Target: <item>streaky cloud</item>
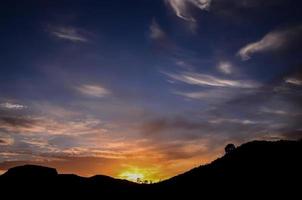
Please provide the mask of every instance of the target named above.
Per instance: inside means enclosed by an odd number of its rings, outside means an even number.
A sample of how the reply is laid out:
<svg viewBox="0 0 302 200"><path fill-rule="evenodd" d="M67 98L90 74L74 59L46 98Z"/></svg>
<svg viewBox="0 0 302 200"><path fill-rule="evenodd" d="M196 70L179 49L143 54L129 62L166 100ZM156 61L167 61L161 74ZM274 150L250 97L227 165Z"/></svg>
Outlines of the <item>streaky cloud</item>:
<svg viewBox="0 0 302 200"><path fill-rule="evenodd" d="M88 84L84 84L77 87L76 88L81 94L92 97L97 97L99 98L104 97L110 95L110 91L103 87L99 85L92 85Z"/></svg>
<svg viewBox="0 0 302 200"><path fill-rule="evenodd" d="M63 27L54 27L50 28L50 33L57 38L65 40L68 40L74 42L88 42L88 38L84 36L79 29L72 27L67 27L61 26Z"/></svg>
<svg viewBox="0 0 302 200"><path fill-rule="evenodd" d="M26 109L27 107L27 106L20 104L13 103L9 102L5 102L0 104L0 108L3 108L13 110L19 110Z"/></svg>
<svg viewBox="0 0 302 200"><path fill-rule="evenodd" d="M202 102L206 103L215 104L223 102L230 100L238 95L242 95L244 93L241 89L239 92L237 88L228 88L230 89L222 88L215 88L213 89L208 89L200 91L178 91L172 92L177 95L182 96L189 99L202 100Z"/></svg>
<svg viewBox="0 0 302 200"><path fill-rule="evenodd" d="M296 26L298 27L294 27L282 30L277 30L267 33L263 38L258 41L250 43L241 48L237 54L238 55L240 56L242 60L249 60L253 54L279 50L289 46L292 41L296 39L301 35L302 31L302 26Z"/></svg>
<svg viewBox="0 0 302 200"><path fill-rule="evenodd" d="M298 78L292 77L288 77L290 78L286 78L285 81L287 83L299 86L302 86L302 80Z"/></svg>
<svg viewBox="0 0 302 200"><path fill-rule="evenodd" d="M14 143L14 139L11 137L7 135L8 136L1 136L0 134L0 146L4 146L11 145Z"/></svg>
<svg viewBox="0 0 302 200"><path fill-rule="evenodd" d="M206 86L215 87L221 87L242 88L256 88L260 86L260 84L254 81L246 80L238 80L224 79L210 75L206 74L197 73L191 72L174 73L170 73L162 72L170 78L178 81L192 85Z"/></svg>

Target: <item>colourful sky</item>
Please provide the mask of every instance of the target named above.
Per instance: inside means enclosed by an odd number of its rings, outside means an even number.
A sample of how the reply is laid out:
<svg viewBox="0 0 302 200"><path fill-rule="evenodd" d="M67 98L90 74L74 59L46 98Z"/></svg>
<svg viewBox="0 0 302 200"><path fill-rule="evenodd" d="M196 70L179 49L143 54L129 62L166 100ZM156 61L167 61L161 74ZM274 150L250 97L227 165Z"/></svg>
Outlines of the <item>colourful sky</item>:
<svg viewBox="0 0 302 200"><path fill-rule="evenodd" d="M223 148L228 143L240 144L255 139L295 139L302 136L302 11L302 2L298 0L93 0L32 0L22 1L8 0L1 2L0 10L0 172L15 165L28 164L39 164L57 168L60 173L73 173L83 176L102 174L133 180L138 179L157 181L170 177L210 161L223 154Z"/></svg>

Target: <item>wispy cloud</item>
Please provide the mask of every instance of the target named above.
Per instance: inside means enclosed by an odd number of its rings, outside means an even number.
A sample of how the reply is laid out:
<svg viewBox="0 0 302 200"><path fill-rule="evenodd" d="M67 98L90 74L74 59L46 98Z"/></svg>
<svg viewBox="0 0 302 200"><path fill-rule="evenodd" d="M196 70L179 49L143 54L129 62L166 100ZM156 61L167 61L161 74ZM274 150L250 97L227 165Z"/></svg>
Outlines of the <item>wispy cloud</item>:
<svg viewBox="0 0 302 200"><path fill-rule="evenodd" d="M178 17L184 20L194 22L195 20L195 19L192 15L189 8L191 6L193 6L202 10L207 10L210 8L211 0L165 0L166 4L170 6Z"/></svg>
<svg viewBox="0 0 302 200"><path fill-rule="evenodd" d="M99 85L95 85L83 84L85 85L81 85L77 87L76 86L76 91L77 90L84 95L93 97L97 97L99 98L104 97L110 95L110 91L103 87Z"/></svg>
<svg viewBox="0 0 302 200"><path fill-rule="evenodd" d="M14 143L14 139L12 137L8 136L1 136L0 134L0 146L12 145Z"/></svg>
<svg viewBox="0 0 302 200"><path fill-rule="evenodd" d="M246 60L250 59L253 54L265 52L278 50L288 46L292 41L300 37L300 35L302 32L302 26L298 26L298 27L291 28L283 30L278 30L270 32L267 34L260 40L256 42L250 43L245 46L239 50L238 54L241 58L242 60Z"/></svg>
<svg viewBox="0 0 302 200"><path fill-rule="evenodd" d="M154 40L161 40L166 38L166 34L165 33L156 21L157 20L153 19L151 24L150 27L150 38Z"/></svg>
<svg viewBox="0 0 302 200"><path fill-rule="evenodd" d="M247 119L228 118L216 118L218 119L209 120L209 123L218 124L228 123L235 124L249 125L262 124L268 124L268 122L266 121L258 121Z"/></svg>
<svg viewBox="0 0 302 200"><path fill-rule="evenodd" d="M288 77L290 78L286 78L285 81L287 83L299 86L302 86L302 79L301 79L294 77Z"/></svg>
<svg viewBox="0 0 302 200"><path fill-rule="evenodd" d="M276 115L288 117L288 116L297 117L302 115L302 113L299 113L295 111L286 109L286 108L281 109L279 108L262 107L260 110L261 113Z"/></svg>
<svg viewBox="0 0 302 200"><path fill-rule="evenodd" d="M88 38L84 36L84 33L78 29L73 27L51 27L50 29L50 33L56 37L60 39L67 40L74 42L87 42L88 40Z"/></svg>
<svg viewBox="0 0 302 200"><path fill-rule="evenodd" d="M244 80L238 80L224 79L210 75L206 74L196 73L190 72L174 73L170 73L162 72L170 78L174 80L180 81L188 84L195 85L205 86L216 87L223 87L244 88L253 88L260 87L258 83L254 81Z"/></svg>
<svg viewBox="0 0 302 200"><path fill-rule="evenodd" d="M0 104L0 108L2 108L14 110L21 110L27 108L27 106L19 104L8 102L4 102L6 103L2 103Z"/></svg>
<svg viewBox="0 0 302 200"><path fill-rule="evenodd" d="M229 62L223 61L219 63L218 66L219 71L225 74L231 74L233 72L233 68L231 63Z"/></svg>
<svg viewBox="0 0 302 200"><path fill-rule="evenodd" d="M172 92L175 94L190 99L202 100L202 102L207 103L215 104L223 102L230 100L235 97L244 93L244 91L240 90L239 92L237 89L233 88L227 88L229 89L223 88L216 88L212 89L208 89L200 91L192 91L186 92L188 91L182 92L183 91L178 91Z"/></svg>
<svg viewBox="0 0 302 200"><path fill-rule="evenodd" d="M6 116L2 116L4 117L0 117L0 129L8 133L20 134L25 135L36 135L40 134L47 135L73 135L73 136L85 134L94 134L103 133L107 130L103 127L103 123L99 120L95 119L74 120L64 121L47 117L41 117L25 116L19 117L11 116L13 117Z"/></svg>

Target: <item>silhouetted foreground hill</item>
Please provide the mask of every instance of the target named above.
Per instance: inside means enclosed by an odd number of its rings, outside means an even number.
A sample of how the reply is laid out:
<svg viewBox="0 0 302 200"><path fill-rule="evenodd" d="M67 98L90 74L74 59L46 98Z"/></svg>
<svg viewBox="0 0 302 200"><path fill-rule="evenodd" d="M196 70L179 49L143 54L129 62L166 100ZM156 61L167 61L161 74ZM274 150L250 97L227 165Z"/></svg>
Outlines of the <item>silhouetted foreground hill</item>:
<svg viewBox="0 0 302 200"><path fill-rule="evenodd" d="M217 196L246 198L251 197L281 197L281 195L289 198L294 195L299 195L301 190L302 158L302 141L279 141L275 142L253 141L242 145L231 152L207 165L201 166L162 182L150 185L146 185L138 184L105 176L96 176L89 178L85 178L74 175L70 175L58 174L55 169L45 167L29 165L12 168L0 177L0 185L1 195L17 196L31 198L36 197L42 199L46 197L60 198L65 197L88 197L101 199L111 197L120 197L134 199L143 199L169 197L189 197L198 199L209 196L213 198Z"/></svg>

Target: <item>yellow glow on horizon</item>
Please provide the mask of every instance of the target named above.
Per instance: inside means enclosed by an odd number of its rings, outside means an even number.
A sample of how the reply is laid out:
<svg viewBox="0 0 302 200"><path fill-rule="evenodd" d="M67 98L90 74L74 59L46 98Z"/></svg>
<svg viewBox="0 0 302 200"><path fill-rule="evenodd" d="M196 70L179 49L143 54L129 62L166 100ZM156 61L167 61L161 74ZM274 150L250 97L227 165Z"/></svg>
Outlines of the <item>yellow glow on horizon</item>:
<svg viewBox="0 0 302 200"><path fill-rule="evenodd" d="M133 167L129 167L126 169L122 170L120 174L119 173L118 178L125 179L134 182L140 182L142 183L146 181L149 183L152 182L152 183L160 181L160 177L159 179L156 175L158 173L156 170L152 169L144 168Z"/></svg>
<svg viewBox="0 0 302 200"><path fill-rule="evenodd" d="M132 172L126 171L124 172L123 172L119 175L121 179L122 178L130 181L137 182L139 180L143 180L144 178L144 174L136 172Z"/></svg>

